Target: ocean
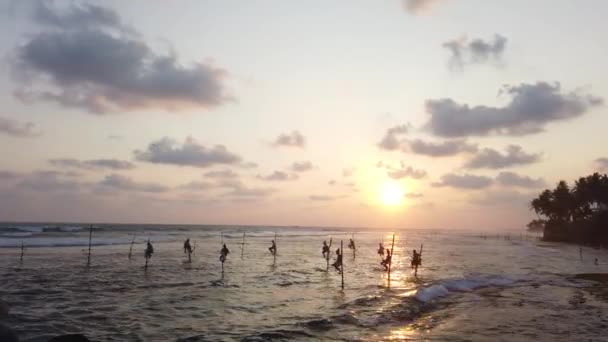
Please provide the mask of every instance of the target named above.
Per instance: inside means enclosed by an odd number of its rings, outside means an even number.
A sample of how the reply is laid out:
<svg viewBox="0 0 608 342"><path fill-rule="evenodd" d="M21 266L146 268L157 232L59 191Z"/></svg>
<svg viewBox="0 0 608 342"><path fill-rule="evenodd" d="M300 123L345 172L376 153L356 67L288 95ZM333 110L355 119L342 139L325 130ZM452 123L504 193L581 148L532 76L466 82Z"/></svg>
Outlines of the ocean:
<svg viewBox="0 0 608 342"><path fill-rule="evenodd" d="M526 234L443 230L396 230L283 227L145 225L96 225L92 234L91 264L87 266L89 227L78 224L2 224L0 228L0 299L10 305L10 317L3 323L16 330L22 341L46 341L53 336L70 333L83 333L94 341L455 341L608 341L608 289L607 285L608 255L607 251L583 247L582 258L578 246L544 242ZM329 266L321 254L322 242L332 240L332 252L344 242L344 290L341 289L341 275ZM379 242L390 248L394 233L395 239L390 283L376 252ZM416 278L411 268L409 254L423 244L422 265ZM182 248L185 238L190 238L195 250L190 263ZM223 269L218 258L222 242L231 250ZM155 251L145 271L144 250L149 239ZM276 235L278 253L275 260L267 249ZM356 254L346 248L350 237L356 241ZM135 236L131 260L127 255ZM22 242L26 248L20 261Z"/></svg>

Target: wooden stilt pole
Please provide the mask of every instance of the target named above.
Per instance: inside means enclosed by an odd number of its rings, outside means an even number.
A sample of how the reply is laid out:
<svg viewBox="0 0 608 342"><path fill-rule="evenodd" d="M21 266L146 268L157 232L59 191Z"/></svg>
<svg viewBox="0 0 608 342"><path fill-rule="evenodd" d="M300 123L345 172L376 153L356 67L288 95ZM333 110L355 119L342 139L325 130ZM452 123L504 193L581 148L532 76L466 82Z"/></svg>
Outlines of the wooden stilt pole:
<svg viewBox="0 0 608 342"><path fill-rule="evenodd" d="M344 254L343 247L343 242L341 239L341 244L340 251L342 259L342 262L340 266L341 270L341 289L344 290L344 257L343 252Z"/></svg>
<svg viewBox="0 0 608 342"><path fill-rule="evenodd" d="M91 252L92 239L93 225L90 225L90 229L89 240L88 249L87 266L90 266Z"/></svg>
<svg viewBox="0 0 608 342"><path fill-rule="evenodd" d="M134 234L130 246L128 257L129 261L132 257L132 251L134 243L136 236L136 234Z"/></svg>
<svg viewBox="0 0 608 342"><path fill-rule="evenodd" d="M277 246L276 248L277 244L277 234L275 230L274 243L275 241L275 248L273 252L273 265L276 264Z"/></svg>
<svg viewBox="0 0 608 342"><path fill-rule="evenodd" d="M328 272L329 268L329 263L331 251L332 242L332 238L330 238L329 249L329 253L327 253L326 257L327 265L326 272Z"/></svg>
<svg viewBox="0 0 608 342"><path fill-rule="evenodd" d="M244 249L245 241L245 237L246 233L244 231L241 245L241 259L243 259L244 255Z"/></svg>
<svg viewBox="0 0 608 342"><path fill-rule="evenodd" d="M24 247L24 243L22 240L21 247L20 262L23 262L24 252L25 248Z"/></svg>
<svg viewBox="0 0 608 342"><path fill-rule="evenodd" d="M391 258L388 267L388 286L390 287L391 272L392 260L394 255L393 255L395 236L395 234L393 234L391 250Z"/></svg>

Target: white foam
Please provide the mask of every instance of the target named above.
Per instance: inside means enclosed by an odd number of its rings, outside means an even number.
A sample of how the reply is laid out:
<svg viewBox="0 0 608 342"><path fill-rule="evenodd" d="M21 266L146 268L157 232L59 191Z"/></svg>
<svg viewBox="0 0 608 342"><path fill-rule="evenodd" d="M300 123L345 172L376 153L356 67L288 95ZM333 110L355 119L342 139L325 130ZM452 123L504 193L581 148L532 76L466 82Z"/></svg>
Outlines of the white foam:
<svg viewBox="0 0 608 342"><path fill-rule="evenodd" d="M415 297L418 301L427 302L436 298L448 295L450 291L442 285L433 285L427 288L423 288L417 291Z"/></svg>
<svg viewBox="0 0 608 342"><path fill-rule="evenodd" d="M511 285L516 282L515 280L507 277L490 275L491 276L485 276L481 275L467 278L444 280L437 284L424 288L418 290L415 296L417 300L424 302L432 300L436 298L448 295L451 292L465 292L472 291L479 288L494 286L503 287Z"/></svg>
<svg viewBox="0 0 608 342"><path fill-rule="evenodd" d="M43 231L43 227L39 226L15 226L14 229L25 232L38 233L42 233Z"/></svg>
<svg viewBox="0 0 608 342"><path fill-rule="evenodd" d="M31 236L34 234L30 232L6 232L4 233L0 233L0 236L5 237L13 238L20 237L26 237Z"/></svg>

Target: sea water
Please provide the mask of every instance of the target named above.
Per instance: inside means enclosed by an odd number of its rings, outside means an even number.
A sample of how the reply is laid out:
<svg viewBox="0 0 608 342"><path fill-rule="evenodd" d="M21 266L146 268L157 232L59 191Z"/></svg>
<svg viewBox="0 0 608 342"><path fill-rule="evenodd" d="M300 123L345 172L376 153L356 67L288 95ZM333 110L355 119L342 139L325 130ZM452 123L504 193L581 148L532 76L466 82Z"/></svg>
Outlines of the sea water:
<svg viewBox="0 0 608 342"><path fill-rule="evenodd" d="M585 248L581 259L578 246L542 242L533 237L515 234L507 238L493 234L448 230L382 230L291 227L116 225L97 225L93 230L90 266L86 265L89 240L89 226L74 224L5 224L0 227L0 298L11 306L10 318L4 323L16 330L23 341L45 341L52 336L69 333L83 333L95 341L288 341L295 340L382 341L386 340L481 341L606 341L608 328L608 290L598 274L608 272L608 252ZM343 241L345 290L341 290L341 277L320 254L323 240L331 243L332 255ZM394 232L395 236L393 263L390 282L376 251L380 242L390 249ZM416 278L410 267L411 250L421 248L423 263ZM145 271L143 253L148 239L153 243L155 251ZM218 253L223 242L231 251L222 271ZM182 246L187 237L196 248L189 263ZM276 235L278 253L276 259L267 251ZM351 237L356 241L356 253L346 248ZM135 238L132 259L128 258L131 241ZM20 261L21 243L25 245L24 258Z"/></svg>

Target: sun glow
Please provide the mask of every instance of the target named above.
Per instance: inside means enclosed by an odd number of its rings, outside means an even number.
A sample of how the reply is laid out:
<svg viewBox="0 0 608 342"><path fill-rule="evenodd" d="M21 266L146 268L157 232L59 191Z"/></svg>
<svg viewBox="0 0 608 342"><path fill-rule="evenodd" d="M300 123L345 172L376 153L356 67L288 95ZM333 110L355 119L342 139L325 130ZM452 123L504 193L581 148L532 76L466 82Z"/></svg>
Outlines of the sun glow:
<svg viewBox="0 0 608 342"><path fill-rule="evenodd" d="M401 204L404 196L404 192L400 185L395 183L385 183L381 190L381 200L384 205L391 206L395 206Z"/></svg>

